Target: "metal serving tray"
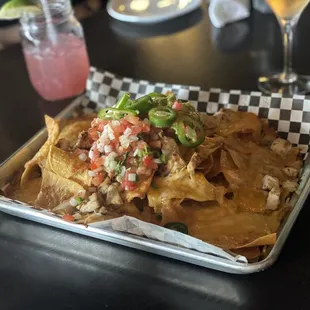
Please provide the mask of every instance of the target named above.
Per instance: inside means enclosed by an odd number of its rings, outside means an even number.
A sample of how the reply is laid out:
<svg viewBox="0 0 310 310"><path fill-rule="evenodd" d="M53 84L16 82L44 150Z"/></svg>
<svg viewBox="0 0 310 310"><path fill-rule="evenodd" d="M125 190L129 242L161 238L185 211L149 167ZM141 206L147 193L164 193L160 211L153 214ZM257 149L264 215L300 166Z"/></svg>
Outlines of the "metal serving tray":
<svg viewBox="0 0 310 310"><path fill-rule="evenodd" d="M271 266L276 260L281 251L286 240L305 202L310 191L310 156L307 157L303 171L301 183L297 192L293 197L291 201L293 209L278 235L277 241L268 255L264 260L256 263L245 263L237 262L192 250L130 234L99 228L70 223L66 222L59 218L51 216L48 212L43 212L27 207L21 203L13 202L9 199L0 196L0 211L22 218L88 236L156 254L213 269L225 272L239 274L247 274L262 271ZM32 158L44 142L47 136L45 127L3 163L0 166L0 187L10 181L14 174L23 168L25 162ZM81 105L84 100L89 100L84 97L79 97L56 117L60 119L70 116L75 107Z"/></svg>

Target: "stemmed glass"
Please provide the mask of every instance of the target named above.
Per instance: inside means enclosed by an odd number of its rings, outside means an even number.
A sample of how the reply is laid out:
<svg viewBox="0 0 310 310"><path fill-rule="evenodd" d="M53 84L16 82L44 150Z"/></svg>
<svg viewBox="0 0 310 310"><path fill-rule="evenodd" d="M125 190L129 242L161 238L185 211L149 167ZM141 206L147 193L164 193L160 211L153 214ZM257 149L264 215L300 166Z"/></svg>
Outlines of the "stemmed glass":
<svg viewBox="0 0 310 310"><path fill-rule="evenodd" d="M266 0L275 14L280 25L283 37L284 55L284 68L282 73L270 76L259 77L258 86L261 91L268 94L272 93L291 94L304 94L310 91L310 77L306 76L298 75L292 70L292 59L293 37L295 29L301 14L310 0Z"/></svg>

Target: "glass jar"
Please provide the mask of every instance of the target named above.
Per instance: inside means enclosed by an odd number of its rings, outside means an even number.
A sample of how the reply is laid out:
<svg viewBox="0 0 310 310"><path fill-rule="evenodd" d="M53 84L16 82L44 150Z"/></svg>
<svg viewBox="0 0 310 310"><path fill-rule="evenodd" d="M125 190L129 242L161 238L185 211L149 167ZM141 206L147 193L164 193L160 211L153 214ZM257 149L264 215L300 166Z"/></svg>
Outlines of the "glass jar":
<svg viewBox="0 0 310 310"><path fill-rule="evenodd" d="M80 23L76 19L73 14L70 1L66 0L41 0L42 4L46 3L47 6L38 13L24 13L20 20L23 51L30 79L37 92L45 99L49 101L53 101L71 97L82 93L85 89L87 79L89 71L89 61L82 28Z"/></svg>

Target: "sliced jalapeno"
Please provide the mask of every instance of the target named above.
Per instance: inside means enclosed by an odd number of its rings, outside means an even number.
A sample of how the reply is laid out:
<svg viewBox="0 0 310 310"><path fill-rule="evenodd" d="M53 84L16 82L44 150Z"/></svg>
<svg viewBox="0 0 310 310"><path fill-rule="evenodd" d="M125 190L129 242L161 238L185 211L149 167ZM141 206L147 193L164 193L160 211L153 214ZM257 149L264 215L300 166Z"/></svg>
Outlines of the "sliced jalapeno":
<svg viewBox="0 0 310 310"><path fill-rule="evenodd" d="M137 110L142 113L146 113L147 112L154 106L152 98L148 95L146 95L144 96L139 98L133 101L131 101L124 106L126 109Z"/></svg>
<svg viewBox="0 0 310 310"><path fill-rule="evenodd" d="M176 114L171 108L167 107L158 107L151 109L148 114L149 118L150 121L153 126L162 128L165 127L169 127L172 125L176 118Z"/></svg>
<svg viewBox="0 0 310 310"><path fill-rule="evenodd" d="M126 93L125 94L124 93L120 99L119 99L115 105L115 108L119 109L123 109L128 102L130 98L130 94Z"/></svg>
<svg viewBox="0 0 310 310"><path fill-rule="evenodd" d="M106 109L101 109L98 114L98 117L102 119L118 119L122 118L127 115L131 115L136 116L138 115L136 111L130 109L126 109L108 108L104 108Z"/></svg>
<svg viewBox="0 0 310 310"><path fill-rule="evenodd" d="M180 142L185 146L191 148L197 147L198 146L203 142L205 138L205 134L203 126L200 122L199 120L192 118L189 116L185 115L181 115L176 122L174 126L175 130L176 128L176 133Z"/></svg>

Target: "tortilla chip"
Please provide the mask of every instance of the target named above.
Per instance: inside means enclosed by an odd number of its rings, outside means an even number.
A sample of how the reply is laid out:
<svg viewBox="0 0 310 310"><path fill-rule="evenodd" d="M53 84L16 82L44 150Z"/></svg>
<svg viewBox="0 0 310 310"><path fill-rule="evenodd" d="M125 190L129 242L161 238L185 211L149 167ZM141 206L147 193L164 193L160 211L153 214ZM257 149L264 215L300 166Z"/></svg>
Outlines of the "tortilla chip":
<svg viewBox="0 0 310 310"><path fill-rule="evenodd" d="M272 233L258 238L244 245L235 248L245 248L258 246L265 245L274 245L276 241L277 237L277 235L276 233Z"/></svg>
<svg viewBox="0 0 310 310"><path fill-rule="evenodd" d="M262 127L261 121L258 116L254 114L249 112L245 113L240 111L236 111L225 109L218 113L221 117L219 125L216 131L218 135L226 137L235 133L248 133L252 134L253 138L258 141L260 140Z"/></svg>
<svg viewBox="0 0 310 310"><path fill-rule="evenodd" d="M197 173L190 175L186 169L177 173L170 175L167 177L154 177L153 182L154 186L150 187L147 193L149 204L149 206L154 208L156 212L160 212L161 208L170 201L174 199L191 199L197 201L207 201L216 200L216 195L214 186L209 183L206 179L202 173Z"/></svg>
<svg viewBox="0 0 310 310"><path fill-rule="evenodd" d="M82 161L75 155L62 150L54 146L50 146L50 150L48 156L46 164L46 169L64 178L69 179L79 184L84 187L90 186L92 178L88 174L88 165L86 162Z"/></svg>
<svg viewBox="0 0 310 310"><path fill-rule="evenodd" d="M79 133L86 130L90 128L92 119L93 119L93 115L91 115L91 118L89 115L78 119L72 119L66 120L61 122L61 127L62 125L61 131L57 139L55 144L56 144L62 139L66 140L71 148L76 144L78 137Z"/></svg>
<svg viewBox="0 0 310 310"><path fill-rule="evenodd" d="M206 137L204 141L201 145L197 147L196 151L192 156L187 166L188 171L191 173L202 163L207 160L210 156L220 148L224 145L223 144L224 138L218 136L212 138Z"/></svg>
<svg viewBox="0 0 310 310"><path fill-rule="evenodd" d="M29 161L25 164L25 170L22 175L21 180L21 187L24 187L27 181L35 176L33 169L39 165L45 159L46 159L51 145L55 144L57 138L60 130L59 121L57 121L47 115L45 115L45 121L48 134L48 138L46 141L34 157Z"/></svg>
<svg viewBox="0 0 310 310"><path fill-rule="evenodd" d="M152 182L154 171L151 176L145 180L139 182L136 187L135 190L129 191L125 191L124 196L125 194L125 200L129 202L138 197L139 198L144 198Z"/></svg>
<svg viewBox="0 0 310 310"><path fill-rule="evenodd" d="M42 182L40 192L35 202L35 206L39 206L39 207L48 209L52 209L58 205L62 202L70 198L76 194L81 190L85 190L82 186L77 183L70 180L64 178L50 171L43 169L42 176Z"/></svg>

